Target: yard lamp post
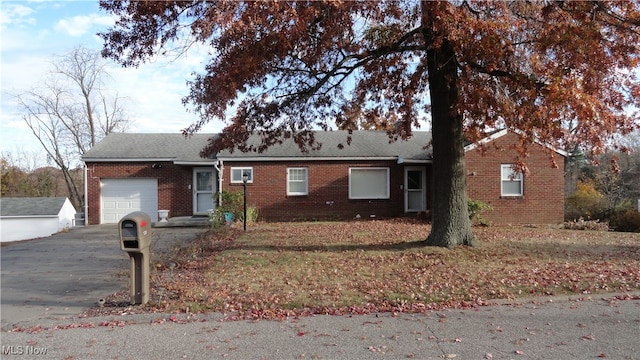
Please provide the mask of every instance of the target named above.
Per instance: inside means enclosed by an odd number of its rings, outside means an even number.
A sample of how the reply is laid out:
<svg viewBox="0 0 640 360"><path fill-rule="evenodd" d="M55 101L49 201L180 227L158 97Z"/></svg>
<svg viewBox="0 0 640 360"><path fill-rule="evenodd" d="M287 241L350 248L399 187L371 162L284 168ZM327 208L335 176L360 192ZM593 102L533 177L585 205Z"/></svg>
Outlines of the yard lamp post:
<svg viewBox="0 0 640 360"><path fill-rule="evenodd" d="M243 203L244 201L243 208L243 227L244 231L246 231L247 217L247 203L246 188L249 177L248 173L244 172L242 176L243 186Z"/></svg>

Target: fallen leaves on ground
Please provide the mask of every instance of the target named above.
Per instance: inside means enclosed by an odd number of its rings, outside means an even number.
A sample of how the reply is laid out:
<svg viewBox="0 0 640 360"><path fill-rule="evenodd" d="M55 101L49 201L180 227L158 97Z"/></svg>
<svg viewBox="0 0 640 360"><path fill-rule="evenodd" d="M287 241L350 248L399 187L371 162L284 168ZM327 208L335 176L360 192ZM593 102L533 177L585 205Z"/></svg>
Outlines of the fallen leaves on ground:
<svg viewBox="0 0 640 360"><path fill-rule="evenodd" d="M227 313L230 320L239 319L281 318L314 314L360 314L376 312L420 312L444 308L470 308L485 305L489 300L551 295L626 292L640 289L640 238L639 234L512 227L474 228L480 246L472 248L460 246L452 249L425 247L422 242L430 231L429 225L417 221L396 219L371 221L283 223L258 224L246 232L230 227L207 233L172 254L164 252L160 256L152 257L151 300L146 306L130 307L126 290L108 297L103 307L90 311L91 315L145 312L193 313L216 311Z"/></svg>

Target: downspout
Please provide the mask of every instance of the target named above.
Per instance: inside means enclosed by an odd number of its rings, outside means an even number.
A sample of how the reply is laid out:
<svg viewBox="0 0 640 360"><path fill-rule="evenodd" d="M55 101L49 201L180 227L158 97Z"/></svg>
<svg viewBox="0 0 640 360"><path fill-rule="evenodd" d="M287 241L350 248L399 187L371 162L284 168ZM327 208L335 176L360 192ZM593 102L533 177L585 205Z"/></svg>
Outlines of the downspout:
<svg viewBox="0 0 640 360"><path fill-rule="evenodd" d="M84 183L84 197L83 201L84 205L84 226L88 226L88 183L87 185L88 177L88 171L86 162L85 161L83 169Z"/></svg>
<svg viewBox="0 0 640 360"><path fill-rule="evenodd" d="M218 173L218 192L217 190L218 196L218 206L222 205L222 193L223 179L224 165L222 160L218 160L214 165L215 168Z"/></svg>

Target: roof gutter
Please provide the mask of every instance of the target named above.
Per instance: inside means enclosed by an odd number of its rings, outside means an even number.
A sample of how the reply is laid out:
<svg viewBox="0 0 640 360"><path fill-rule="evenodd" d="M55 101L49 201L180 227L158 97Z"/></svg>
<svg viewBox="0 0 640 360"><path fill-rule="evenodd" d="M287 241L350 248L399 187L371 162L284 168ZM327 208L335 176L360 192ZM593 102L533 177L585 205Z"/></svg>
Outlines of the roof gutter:
<svg viewBox="0 0 640 360"><path fill-rule="evenodd" d="M432 159L418 160L404 159L403 164L428 164L433 162L433 160Z"/></svg>
<svg viewBox="0 0 640 360"><path fill-rule="evenodd" d="M217 160L213 159L209 159L211 160L203 161L174 161L173 163L176 165L182 165L201 166L209 166L217 164Z"/></svg>
<svg viewBox="0 0 640 360"><path fill-rule="evenodd" d="M175 161L175 158L81 158L85 163L90 162L146 162L171 162Z"/></svg>
<svg viewBox="0 0 640 360"><path fill-rule="evenodd" d="M51 215L4 215L0 216L1 219L11 219L30 218L58 218L59 214L55 214Z"/></svg>
<svg viewBox="0 0 640 360"><path fill-rule="evenodd" d="M240 157L236 158L232 157L218 157L218 160L224 161L237 162L252 162L275 161L395 161L399 158L397 156L377 157L270 157L266 156L264 157Z"/></svg>
<svg viewBox="0 0 640 360"><path fill-rule="evenodd" d="M177 165L206 166L212 165L216 163L216 159L211 159L200 161L178 160L174 158L84 158L81 160L87 163L119 162L127 163L134 162L171 162Z"/></svg>

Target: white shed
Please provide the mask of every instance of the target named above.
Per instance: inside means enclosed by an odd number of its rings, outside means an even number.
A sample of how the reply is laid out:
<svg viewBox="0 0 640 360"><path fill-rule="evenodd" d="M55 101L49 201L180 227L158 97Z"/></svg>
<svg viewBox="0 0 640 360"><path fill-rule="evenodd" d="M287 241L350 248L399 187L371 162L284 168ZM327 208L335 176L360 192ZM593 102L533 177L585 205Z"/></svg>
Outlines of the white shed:
<svg viewBox="0 0 640 360"><path fill-rule="evenodd" d="M74 225L76 211L67 197L42 197L38 198L18 197L6 197L0 199L0 242L6 242L50 236Z"/></svg>

